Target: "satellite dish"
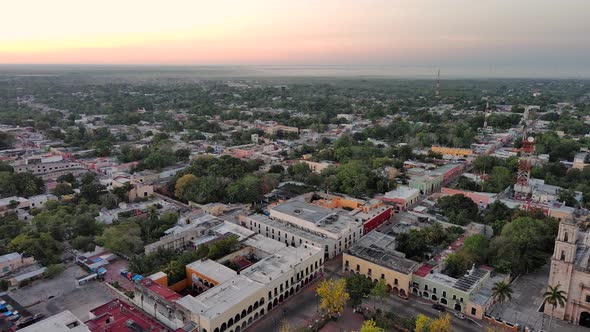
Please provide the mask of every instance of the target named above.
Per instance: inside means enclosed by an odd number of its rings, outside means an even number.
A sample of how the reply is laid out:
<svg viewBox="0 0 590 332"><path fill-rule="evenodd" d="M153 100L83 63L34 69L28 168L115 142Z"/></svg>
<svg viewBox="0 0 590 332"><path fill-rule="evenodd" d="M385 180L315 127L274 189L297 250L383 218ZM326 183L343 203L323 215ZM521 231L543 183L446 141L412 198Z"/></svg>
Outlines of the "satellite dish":
<svg viewBox="0 0 590 332"><path fill-rule="evenodd" d="M527 138L527 140L528 142L533 143L534 141L534 137L530 136Z"/></svg>

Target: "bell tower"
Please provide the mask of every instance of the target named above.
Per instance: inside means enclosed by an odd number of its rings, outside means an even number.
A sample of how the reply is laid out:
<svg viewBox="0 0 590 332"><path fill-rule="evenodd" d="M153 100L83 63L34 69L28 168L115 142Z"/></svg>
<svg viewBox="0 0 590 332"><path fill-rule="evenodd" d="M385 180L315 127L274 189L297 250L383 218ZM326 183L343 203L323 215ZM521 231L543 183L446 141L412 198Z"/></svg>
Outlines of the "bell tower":
<svg viewBox="0 0 590 332"><path fill-rule="evenodd" d="M548 285L553 286L560 285L560 289L569 294L576 254L578 231L578 227L571 220L560 221L558 234L555 243L554 252L551 261L551 266ZM556 307L554 313L554 317L560 319L568 319L565 317L566 308ZM545 307L545 313L551 315L551 308Z"/></svg>

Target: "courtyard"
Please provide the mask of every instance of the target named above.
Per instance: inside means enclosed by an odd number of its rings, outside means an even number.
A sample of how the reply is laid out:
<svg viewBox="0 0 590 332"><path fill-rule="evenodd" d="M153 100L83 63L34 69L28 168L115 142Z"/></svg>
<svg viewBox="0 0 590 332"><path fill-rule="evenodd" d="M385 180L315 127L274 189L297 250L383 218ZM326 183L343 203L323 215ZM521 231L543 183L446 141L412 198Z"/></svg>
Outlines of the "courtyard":
<svg viewBox="0 0 590 332"><path fill-rule="evenodd" d="M83 269L76 265L70 265L61 274L51 279L45 279L36 281L29 285L11 292L8 294L17 302L33 314L42 313L48 316L54 315L65 310L71 311L75 316L84 321L89 318L89 311L115 298L115 293L104 282L94 281L88 283L81 286L77 286L76 278L88 274Z"/></svg>

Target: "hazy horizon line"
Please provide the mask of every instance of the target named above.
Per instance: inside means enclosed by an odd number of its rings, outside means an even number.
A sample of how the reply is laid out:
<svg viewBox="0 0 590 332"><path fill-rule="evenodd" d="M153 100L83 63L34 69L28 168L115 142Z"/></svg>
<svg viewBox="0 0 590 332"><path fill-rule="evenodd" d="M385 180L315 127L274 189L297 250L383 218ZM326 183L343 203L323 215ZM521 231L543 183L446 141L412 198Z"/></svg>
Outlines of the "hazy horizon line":
<svg viewBox="0 0 590 332"><path fill-rule="evenodd" d="M444 65L440 66L426 65L363 64L204 64L136 63L132 64L126 63L36 63L0 63L0 69L6 68L23 70L36 69L56 70L61 68L66 69L94 69L98 68L113 69L132 69L136 68L167 69L225 69L228 73L215 73L221 77L231 76L250 77L289 77L342 78L372 78L421 79L435 79L437 70L441 69L441 80L456 79L568 79L586 80L590 78L590 73L579 74L566 73L539 73L536 69L534 75L514 73L509 66L460 66ZM249 73L230 73L231 70L249 70ZM380 71L383 69L393 70L388 73ZM512 71L512 74L501 73L507 70ZM380 72L370 72L378 68ZM332 69L332 72L325 72ZM482 71L490 72L486 74Z"/></svg>

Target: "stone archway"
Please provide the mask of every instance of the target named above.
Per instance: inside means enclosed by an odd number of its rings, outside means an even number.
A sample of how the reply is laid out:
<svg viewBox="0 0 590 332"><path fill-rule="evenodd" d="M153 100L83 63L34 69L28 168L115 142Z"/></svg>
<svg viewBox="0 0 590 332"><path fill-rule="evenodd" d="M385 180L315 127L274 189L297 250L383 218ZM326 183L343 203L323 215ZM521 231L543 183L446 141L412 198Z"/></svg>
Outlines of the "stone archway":
<svg viewBox="0 0 590 332"><path fill-rule="evenodd" d="M403 298L406 298L407 297L406 293L404 289L400 289L399 292L399 296Z"/></svg>
<svg viewBox="0 0 590 332"><path fill-rule="evenodd" d="M462 306L458 303L456 303L454 307L454 310L461 312L462 310Z"/></svg>
<svg viewBox="0 0 590 332"><path fill-rule="evenodd" d="M588 312L582 312L580 315L579 321L579 325L582 326L589 328L590 326L590 313Z"/></svg>
<svg viewBox="0 0 590 332"><path fill-rule="evenodd" d="M418 295L418 290L415 288L412 289L412 294L417 295Z"/></svg>
<svg viewBox="0 0 590 332"><path fill-rule="evenodd" d="M392 289L392 293L395 294L399 294L399 290L397 286L396 288L395 285Z"/></svg>
<svg viewBox="0 0 590 332"><path fill-rule="evenodd" d="M447 305L448 303L446 298L441 298L440 301L441 304Z"/></svg>
<svg viewBox="0 0 590 332"><path fill-rule="evenodd" d="M438 300L437 296L433 294L431 297L432 301L436 301L434 302L438 301Z"/></svg>

